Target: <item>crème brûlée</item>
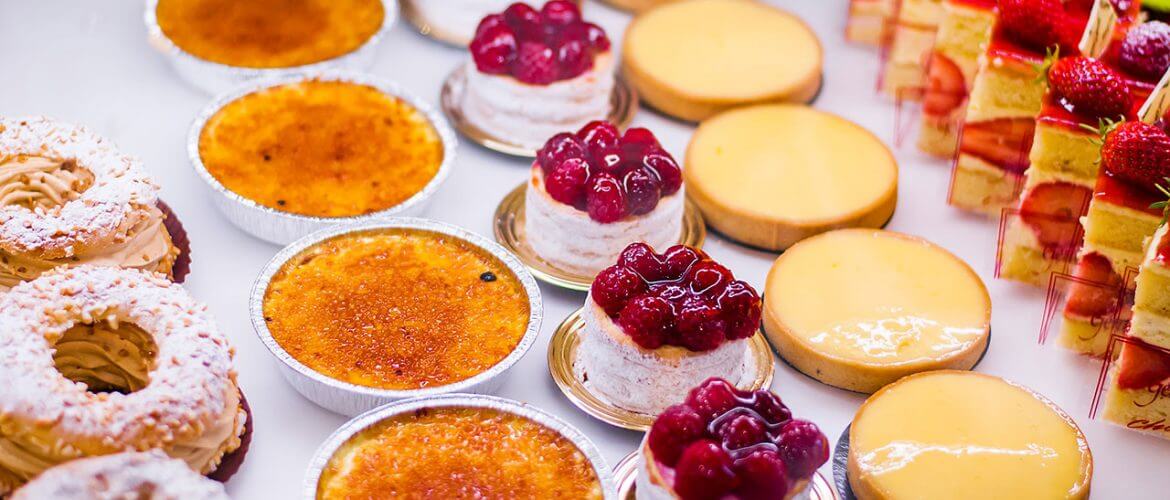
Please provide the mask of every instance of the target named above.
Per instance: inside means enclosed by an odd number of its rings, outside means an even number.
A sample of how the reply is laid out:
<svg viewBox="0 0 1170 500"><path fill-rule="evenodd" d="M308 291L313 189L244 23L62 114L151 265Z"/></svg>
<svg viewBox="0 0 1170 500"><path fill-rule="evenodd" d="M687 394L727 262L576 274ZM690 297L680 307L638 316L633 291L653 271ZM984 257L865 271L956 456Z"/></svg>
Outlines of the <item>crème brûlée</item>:
<svg viewBox="0 0 1170 500"><path fill-rule="evenodd" d="M674 117L691 121L699 121L732 107L769 102L808 102L818 93L822 79L823 50L814 32L798 18L784 11L759 2L744 0L689 0L660 6L638 16L630 24L625 35L622 65L623 73L639 92L640 97L652 107Z"/></svg>
<svg viewBox="0 0 1170 500"><path fill-rule="evenodd" d="M603 499L602 484L586 455L569 440L555 431L525 417L489 408L438 407L422 409L394 416L373 425L350 438L330 458L317 484L316 498L323 500L359 498L380 498L388 495L398 498L559 498Z"/></svg>
<svg viewBox="0 0 1170 500"><path fill-rule="evenodd" d="M693 136L687 150L683 172L687 193L702 211L711 227L737 241L770 250L782 250L805 238L841 227L881 227L892 217L896 205L898 170L895 158L882 141L862 127L837 116L799 105L762 105L728 111L702 123Z"/></svg>
<svg viewBox="0 0 1170 500"><path fill-rule="evenodd" d="M830 232L804 241L788 249L774 264L767 278L764 309L765 331L780 356L799 370L827 384L858 392L872 392L909 374L935 369L971 369L989 345L991 301L983 282L968 265L941 248L915 237L881 230L853 229Z"/></svg>
<svg viewBox="0 0 1170 500"><path fill-rule="evenodd" d="M527 331L531 305L523 285L504 263L472 243L438 233L413 229L372 229L335 237L314 245L288 261L273 277L263 299L263 317L274 340L293 358L322 375L355 385L390 390L408 390L443 386L469 379L492 368L514 351Z"/></svg>
<svg viewBox="0 0 1170 500"><path fill-rule="evenodd" d="M300 66L326 61L353 52L369 41L382 27L387 15L382 0L251 0L243 2L232 0L158 0L155 15L163 34L182 50L200 59L230 66L253 68L280 68Z"/></svg>
<svg viewBox="0 0 1170 500"><path fill-rule="evenodd" d="M1052 402L1030 390L997 377L973 372L937 371L909 376L871 396L857 413L850 428L847 469L850 486L859 500L930 498L967 499L1005 498L1088 499L1094 464L1087 440L1072 419Z"/></svg>
<svg viewBox="0 0 1170 500"><path fill-rule="evenodd" d="M207 172L226 189L257 204L283 212L316 217L345 217L358 216L391 209L418 194L437 176L445 155L442 138L423 112L406 101L371 86L341 81L308 80L262 89L227 103L206 122L199 136L199 156Z"/></svg>

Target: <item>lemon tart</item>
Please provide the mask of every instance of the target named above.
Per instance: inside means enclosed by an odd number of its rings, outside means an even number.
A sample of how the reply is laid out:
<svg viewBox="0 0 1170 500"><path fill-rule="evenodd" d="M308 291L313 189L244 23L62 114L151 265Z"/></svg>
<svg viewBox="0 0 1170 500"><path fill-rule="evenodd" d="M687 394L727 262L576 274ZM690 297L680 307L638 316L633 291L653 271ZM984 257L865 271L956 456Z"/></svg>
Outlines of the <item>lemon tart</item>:
<svg viewBox="0 0 1170 500"><path fill-rule="evenodd" d="M782 10L749 0L686 0L657 7L636 17L626 30L622 65L624 73L647 103L666 114L686 120L698 121L732 107L761 102L806 102L812 99L820 88L823 55L819 40L803 21Z"/></svg>
<svg viewBox="0 0 1170 500"><path fill-rule="evenodd" d="M929 498L970 499L999 498L1051 498L1088 499L1094 463L1086 438L1070 417L1050 401L1028 389L993 376L970 372L942 371L909 376L869 397L855 416L849 435L848 476L853 492L859 500Z"/></svg>
<svg viewBox="0 0 1170 500"><path fill-rule="evenodd" d="M872 392L904 376L921 371L948 368L971 369L989 343L991 301L983 282L967 264L943 249L916 237L880 230L856 229L830 232L798 243L779 257L768 274L764 308L765 331L780 355L797 369L830 385L860 392Z"/></svg>
<svg viewBox="0 0 1170 500"><path fill-rule="evenodd" d="M898 168L892 153L879 139L862 127L837 116L802 106L781 104L756 106L729 111L701 123L687 150L683 172L688 194L699 207L711 226L733 240L770 250L782 250L805 238L836 228L847 227L881 227L892 217L896 203Z"/></svg>

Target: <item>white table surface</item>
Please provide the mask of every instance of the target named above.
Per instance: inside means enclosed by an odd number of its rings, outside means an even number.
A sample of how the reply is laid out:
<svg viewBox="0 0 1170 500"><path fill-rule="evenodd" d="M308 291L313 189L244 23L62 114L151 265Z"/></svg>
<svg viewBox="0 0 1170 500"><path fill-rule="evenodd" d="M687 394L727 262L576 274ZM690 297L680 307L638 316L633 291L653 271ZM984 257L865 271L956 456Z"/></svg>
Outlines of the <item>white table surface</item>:
<svg viewBox="0 0 1170 500"><path fill-rule="evenodd" d="M175 209L192 237L194 267L186 285L194 296L209 304L221 327L237 347L238 378L253 407L256 429L250 454L227 490L236 498L295 498L301 491L305 468L317 446L347 418L314 406L283 381L271 356L251 330L246 299L254 278L278 249L235 229L212 207L203 184L188 164L185 140L192 119L210 97L180 81L146 41L141 0L0 0L0 115L41 114L86 125L145 161L148 171L162 184L163 198ZM1070 413L1087 433L1096 463L1093 490L1097 498L1167 498L1165 464L1170 463L1170 443L1088 419L1099 363L1036 342L1044 299L1043 291L992 278L997 224L961 213L945 205L950 163L926 158L907 145L897 151L902 173L897 211L888 229L924 236L966 259L987 282L993 298L993 343L978 370L1012 379L1047 395ZM803 18L818 32L825 48L825 88L814 106L845 116L892 141L893 105L872 92L878 62L875 50L846 44L842 37L846 0L774 0ZM572 423L594 440L612 465L636 447L641 435L607 426L576 409L561 395L548 374L545 349L559 321L580 306L584 295L543 285L546 318L536 345L516 367L499 394L536 405ZM527 162L494 154L463 140L453 173L438 193L427 215L490 236L492 213L502 196L525 179ZM401 21L383 42L372 73L393 80L436 105L441 79L466 56L464 52L417 35L409 25ZM773 387L798 416L817 422L834 443L865 397L822 385L779 362ZM750 284L760 287L775 255L748 249L712 235L705 249ZM680 160L693 128L643 109L633 123L651 128ZM590 0L585 15L606 28L617 45L629 16ZM831 477L828 464L821 471Z"/></svg>

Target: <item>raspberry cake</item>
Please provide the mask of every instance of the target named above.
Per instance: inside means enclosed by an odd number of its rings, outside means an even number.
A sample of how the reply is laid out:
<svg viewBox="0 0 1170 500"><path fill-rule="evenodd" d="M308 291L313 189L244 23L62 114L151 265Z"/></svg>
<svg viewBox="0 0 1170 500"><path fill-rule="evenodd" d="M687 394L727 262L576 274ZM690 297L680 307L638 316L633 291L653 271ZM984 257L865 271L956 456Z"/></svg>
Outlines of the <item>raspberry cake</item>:
<svg viewBox="0 0 1170 500"><path fill-rule="evenodd" d="M1120 349L1120 356L1110 369L1103 416L1106 420L1131 429L1156 435L1163 438L1170 438L1170 340L1170 308L1165 291L1170 288L1170 239L1167 226L1163 224L1154 235L1142 262L1136 280L1136 290L1132 316L1125 343L1115 343L1113 353Z"/></svg>
<svg viewBox="0 0 1170 500"><path fill-rule="evenodd" d="M1090 0L1073 0L1063 4L1058 0L1001 0L999 4L999 16L970 94L949 199L951 204L962 209L994 216L1016 200L1023 186L1023 174L1030 164L1030 154L1036 130L1036 118L1042 110L1046 88L1044 79L1037 79L1038 67L1042 66L1047 54L1078 55L1078 44L1084 31L1092 5ZM1137 16L1138 2L1114 0L1115 7L1119 7L1120 21L1115 32L1120 33Z"/></svg>
<svg viewBox="0 0 1170 500"><path fill-rule="evenodd" d="M657 255L648 245L636 243L624 249L616 264L603 270L594 281L583 310L584 326L574 373L589 390L608 402L629 411L653 415L680 398L686 390L711 377L721 377L739 383L751 373L746 361L749 352L748 339L758 332L761 310L760 297L751 286L735 279L731 272L696 249L679 245Z"/></svg>
<svg viewBox="0 0 1170 500"><path fill-rule="evenodd" d="M958 130L961 126L969 92L979 68L978 61L989 41L991 30L996 18L996 0L943 0L941 19L930 57L922 102L922 118L918 141L918 146L920 150L939 157L952 158L956 150L958 142Z"/></svg>
<svg viewBox="0 0 1170 500"><path fill-rule="evenodd" d="M829 444L825 435L812 422L793 418L791 411L777 395L767 390L741 391L725 380L712 377L691 391L684 402L667 408L655 421L641 447L635 493L638 500L676 499L693 500L720 498L751 500L808 498L808 485L815 472L829 459Z"/></svg>
<svg viewBox="0 0 1170 500"><path fill-rule="evenodd" d="M858 500L899 499L939 499L970 500L1000 498L1025 499L1088 499L1093 472L1093 459L1086 438L1071 417L1046 398L1022 386L986 374L957 371L935 371L908 376L874 394L859 409L850 428L847 473L850 486Z"/></svg>
<svg viewBox="0 0 1170 500"><path fill-rule="evenodd" d="M915 99L919 96L926 74L925 64L929 61L934 41L943 13L942 0L899 0L895 19L892 24L889 45L885 47L886 57L882 78L882 90L892 97L903 99Z"/></svg>
<svg viewBox="0 0 1170 500"><path fill-rule="evenodd" d="M593 120L604 119L609 113L615 79L610 41L603 29L595 24L584 21L576 4L563 0L552 0L538 10L526 4L514 3L502 12L483 18L470 45L471 60L466 67L467 78L461 112L469 123L524 148L536 150L547 139L560 131L578 128Z"/></svg>
<svg viewBox="0 0 1170 500"><path fill-rule="evenodd" d="M543 260L561 269L584 275L592 276L611 263L629 242L645 242L654 247L663 248L678 242L681 237L685 200L680 167L648 129L632 128L622 134L609 122L597 121L588 124L575 133L560 133L550 138L539 151L526 187L524 230L534 252Z"/></svg>
<svg viewBox="0 0 1170 500"><path fill-rule="evenodd" d="M1072 260L1082 240L1079 218L1087 212L1098 175L1101 140L1097 127L1123 120L1134 120L1156 81L1145 81L1129 78L1103 61L1076 55L1056 60L1047 71L1049 86L1036 126L1030 158L1031 167L1025 174L1025 181L1018 207L1019 215L1008 222L1003 243L1000 276L1043 286L1063 263ZM1128 36L1118 52L1130 55L1131 40ZM1145 38L1135 29L1133 38Z"/></svg>

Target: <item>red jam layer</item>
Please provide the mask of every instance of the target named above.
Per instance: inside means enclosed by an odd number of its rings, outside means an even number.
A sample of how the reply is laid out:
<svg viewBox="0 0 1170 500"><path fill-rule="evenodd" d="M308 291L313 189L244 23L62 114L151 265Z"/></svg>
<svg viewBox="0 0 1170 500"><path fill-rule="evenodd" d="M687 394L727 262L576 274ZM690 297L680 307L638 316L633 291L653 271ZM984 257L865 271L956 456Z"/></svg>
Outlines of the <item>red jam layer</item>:
<svg viewBox="0 0 1170 500"><path fill-rule="evenodd" d="M1097 183L1094 190L1094 199L1098 201L1128 208L1159 217L1163 214L1161 210L1150 208L1152 204L1164 200L1164 196L1133 184L1111 175L1104 173L1098 176Z"/></svg>
<svg viewBox="0 0 1170 500"><path fill-rule="evenodd" d="M1146 343L1136 338L1129 337L1123 347L1119 361L1120 365L1118 369L1117 384L1122 389L1130 390L1149 389L1160 392L1164 389L1166 380L1170 378L1170 351Z"/></svg>

